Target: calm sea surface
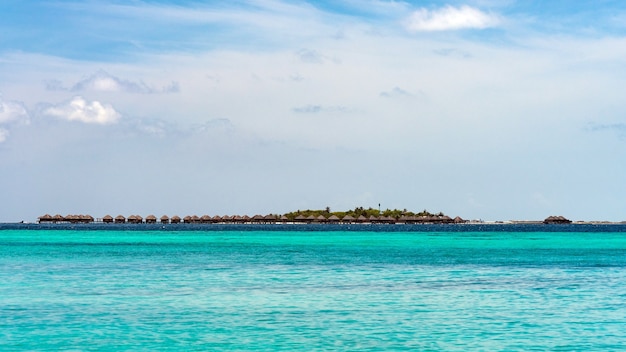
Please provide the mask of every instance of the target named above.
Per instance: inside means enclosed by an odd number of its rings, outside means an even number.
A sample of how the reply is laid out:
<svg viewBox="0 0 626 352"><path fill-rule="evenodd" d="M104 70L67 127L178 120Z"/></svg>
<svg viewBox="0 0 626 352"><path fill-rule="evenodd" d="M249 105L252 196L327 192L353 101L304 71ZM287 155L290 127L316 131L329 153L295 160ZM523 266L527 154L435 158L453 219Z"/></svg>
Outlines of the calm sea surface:
<svg viewBox="0 0 626 352"><path fill-rule="evenodd" d="M282 225L264 226L106 225L74 226L0 225L0 351L65 350L200 350L271 351L386 350L599 350L626 350L626 226L560 226L388 225L382 226Z"/></svg>

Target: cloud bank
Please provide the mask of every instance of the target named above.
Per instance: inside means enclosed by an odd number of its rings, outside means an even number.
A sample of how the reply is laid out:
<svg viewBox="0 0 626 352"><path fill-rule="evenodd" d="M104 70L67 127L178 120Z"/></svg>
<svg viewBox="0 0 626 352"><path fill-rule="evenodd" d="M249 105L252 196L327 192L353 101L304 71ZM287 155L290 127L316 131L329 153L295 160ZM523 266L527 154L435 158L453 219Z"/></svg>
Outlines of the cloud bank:
<svg viewBox="0 0 626 352"><path fill-rule="evenodd" d="M116 123L122 116L109 104L104 104L97 101L88 102L82 96L76 96L70 101L44 110L44 114L50 116L69 121L77 121L90 124L97 124L104 125Z"/></svg>
<svg viewBox="0 0 626 352"><path fill-rule="evenodd" d="M501 22L498 17L494 15L486 13L478 9L466 5L459 7L447 6L436 10L420 9L412 13L407 23L407 27L410 31L421 32L443 31L467 29L483 29L496 26Z"/></svg>

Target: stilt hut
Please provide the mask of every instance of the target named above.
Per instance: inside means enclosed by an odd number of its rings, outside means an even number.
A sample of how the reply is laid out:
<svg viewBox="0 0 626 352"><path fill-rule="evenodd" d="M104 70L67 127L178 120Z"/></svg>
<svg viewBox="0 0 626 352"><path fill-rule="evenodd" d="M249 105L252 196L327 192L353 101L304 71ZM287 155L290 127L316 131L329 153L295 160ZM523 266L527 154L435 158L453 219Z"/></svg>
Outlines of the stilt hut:
<svg viewBox="0 0 626 352"><path fill-rule="evenodd" d="M269 214L263 217L263 222L266 223L276 223L277 221L277 220L276 216L272 214Z"/></svg>
<svg viewBox="0 0 626 352"><path fill-rule="evenodd" d="M359 216L356 220L357 223L364 223L368 222L368 220L365 216L361 215L359 215Z"/></svg>
<svg viewBox="0 0 626 352"><path fill-rule="evenodd" d="M102 222L105 223L112 223L114 222L114 218L110 215L109 214L105 215L102 219Z"/></svg>
<svg viewBox="0 0 626 352"><path fill-rule="evenodd" d="M41 223L53 222L53 218L50 214L46 214L42 216L41 215L38 219L38 222Z"/></svg>
<svg viewBox="0 0 626 352"><path fill-rule="evenodd" d="M214 215L210 220L210 222L215 223L221 223L222 221L222 217L218 215Z"/></svg>
<svg viewBox="0 0 626 352"><path fill-rule="evenodd" d="M192 217L188 215L182 218L183 222L187 224L192 222Z"/></svg>
<svg viewBox="0 0 626 352"><path fill-rule="evenodd" d="M295 217L294 221L299 223L303 223L307 222L307 220L305 216L301 214L296 217Z"/></svg>
<svg viewBox="0 0 626 352"><path fill-rule="evenodd" d="M114 222L117 223L124 223L126 222L126 218L124 216L120 215L119 215L115 217Z"/></svg>
<svg viewBox="0 0 626 352"><path fill-rule="evenodd" d="M257 214L253 216L251 220L252 223L263 223L264 221L264 216L259 214Z"/></svg>
<svg viewBox="0 0 626 352"><path fill-rule="evenodd" d="M59 214L57 214L52 217L52 222L55 223L64 222L65 220L63 216Z"/></svg>
<svg viewBox="0 0 626 352"><path fill-rule="evenodd" d="M191 222L194 223L200 223L200 217L196 215L193 215L191 218Z"/></svg>
<svg viewBox="0 0 626 352"><path fill-rule="evenodd" d="M179 224L181 222L181 218L178 216L176 215L172 217L170 221L171 221L172 224Z"/></svg>
<svg viewBox="0 0 626 352"><path fill-rule="evenodd" d="M79 218L79 222L82 223L93 223L94 221L94 220L93 216L86 214L88 215L80 215Z"/></svg>
<svg viewBox="0 0 626 352"><path fill-rule="evenodd" d="M349 224L354 223L355 219L354 217L350 215L345 215L341 220L341 222L345 224Z"/></svg>
<svg viewBox="0 0 626 352"><path fill-rule="evenodd" d="M151 214L146 217L146 223L151 224L155 224L157 221L157 219L155 215Z"/></svg>
<svg viewBox="0 0 626 352"><path fill-rule="evenodd" d="M163 224L168 224L170 221L169 217L166 215L164 215L160 218L160 222Z"/></svg>
<svg viewBox="0 0 626 352"><path fill-rule="evenodd" d="M204 216L200 217L200 222L204 224L207 224L212 222L211 217L208 215L202 215Z"/></svg>

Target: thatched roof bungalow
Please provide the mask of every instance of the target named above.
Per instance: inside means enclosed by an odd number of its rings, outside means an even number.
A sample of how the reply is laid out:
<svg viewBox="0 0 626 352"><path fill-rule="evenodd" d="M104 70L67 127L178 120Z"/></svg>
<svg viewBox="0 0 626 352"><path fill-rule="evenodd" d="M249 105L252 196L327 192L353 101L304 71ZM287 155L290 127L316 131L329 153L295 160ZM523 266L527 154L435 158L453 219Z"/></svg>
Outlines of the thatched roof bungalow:
<svg viewBox="0 0 626 352"><path fill-rule="evenodd" d="M39 217L38 220L39 223L52 222L54 222L53 218L50 214L46 214L44 215Z"/></svg>
<svg viewBox="0 0 626 352"><path fill-rule="evenodd" d="M332 215L327 219L328 223L330 223L335 224L340 222L339 216L338 218L336 215Z"/></svg>
<svg viewBox="0 0 626 352"><path fill-rule="evenodd" d="M157 221L157 219L155 215L151 214L152 215L148 215L145 220L146 220L146 223L153 224L155 224Z"/></svg>
<svg viewBox="0 0 626 352"><path fill-rule="evenodd" d="M316 217L313 215L308 215L310 216L306 217L306 222L308 223L312 223L316 221Z"/></svg>
<svg viewBox="0 0 626 352"><path fill-rule="evenodd" d="M115 217L114 222L117 223L124 223L126 222L126 218L124 216L120 215L119 215Z"/></svg>
<svg viewBox="0 0 626 352"><path fill-rule="evenodd" d="M112 223L114 222L114 218L110 215L109 214L105 215L102 219L102 222L105 223Z"/></svg>
<svg viewBox="0 0 626 352"><path fill-rule="evenodd" d="M348 223L348 224L356 222L354 217L350 215L345 215L341 220L342 223Z"/></svg>
<svg viewBox="0 0 626 352"><path fill-rule="evenodd" d="M168 224L170 222L170 218L166 215L164 215L160 218L160 222L163 224Z"/></svg>
<svg viewBox="0 0 626 352"><path fill-rule="evenodd" d="M184 217L182 218L184 219L182 219L184 223L191 223L192 221L192 217L188 215Z"/></svg>
<svg viewBox="0 0 626 352"><path fill-rule="evenodd" d="M321 223L326 223L328 221L326 217L322 215L319 215L319 216L315 218L314 222Z"/></svg>
<svg viewBox="0 0 626 352"><path fill-rule="evenodd" d="M223 222L223 218L222 217L218 215L214 215L211 219L211 222L214 223L219 223Z"/></svg>
<svg viewBox="0 0 626 352"><path fill-rule="evenodd" d="M61 215L59 214L57 214L53 216L52 219L53 222L56 223L65 221L64 217Z"/></svg>
<svg viewBox="0 0 626 352"><path fill-rule="evenodd" d="M357 223L364 223L368 222L368 219L363 215L359 215L359 216L356 220Z"/></svg>
<svg viewBox="0 0 626 352"><path fill-rule="evenodd" d="M170 220L171 223L174 224L179 224L181 222L181 218L177 215L174 215Z"/></svg>
<svg viewBox="0 0 626 352"><path fill-rule="evenodd" d="M201 216L200 219L200 223L207 224L212 222L212 220L210 216L205 214L206 215Z"/></svg>
<svg viewBox="0 0 626 352"><path fill-rule="evenodd" d="M295 217L294 221L296 222L303 223L307 222L307 218L302 214L301 214L296 217Z"/></svg>

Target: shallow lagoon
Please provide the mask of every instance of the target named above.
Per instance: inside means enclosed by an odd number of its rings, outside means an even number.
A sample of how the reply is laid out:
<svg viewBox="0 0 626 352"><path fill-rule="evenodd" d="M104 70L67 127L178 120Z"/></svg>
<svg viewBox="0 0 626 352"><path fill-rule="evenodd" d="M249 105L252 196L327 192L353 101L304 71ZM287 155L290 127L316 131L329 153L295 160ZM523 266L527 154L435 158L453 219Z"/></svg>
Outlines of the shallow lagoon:
<svg viewBox="0 0 626 352"><path fill-rule="evenodd" d="M357 349L380 350L518 350L522 349L605 350L626 348L626 237L622 226L589 226L499 225L477 226L406 225L354 226L304 225L149 226L96 224L87 226L2 225L0 232L0 350L353 350Z"/></svg>

